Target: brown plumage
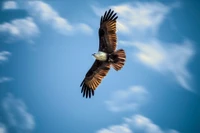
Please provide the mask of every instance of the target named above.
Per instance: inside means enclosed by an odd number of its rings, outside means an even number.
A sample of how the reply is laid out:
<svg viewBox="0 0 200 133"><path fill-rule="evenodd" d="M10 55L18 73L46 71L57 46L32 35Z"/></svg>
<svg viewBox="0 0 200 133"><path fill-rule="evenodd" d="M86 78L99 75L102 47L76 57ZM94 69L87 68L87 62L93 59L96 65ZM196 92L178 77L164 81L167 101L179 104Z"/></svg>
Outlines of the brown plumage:
<svg viewBox="0 0 200 133"><path fill-rule="evenodd" d="M111 64L116 71L120 70L122 68L125 62L126 58L125 51L122 49L115 51L116 49L117 38L116 31L116 21L118 17L115 12L110 9L107 13L107 10L104 15L105 16L102 16L100 21L99 36L99 51L106 53L106 57L107 59L103 61L102 60L98 60L96 59L94 63L85 76L85 77L80 86L82 87L81 93L83 93L83 97L85 96L90 98L93 94L94 96L94 91L98 86L101 82L102 80L107 74L110 69Z"/></svg>

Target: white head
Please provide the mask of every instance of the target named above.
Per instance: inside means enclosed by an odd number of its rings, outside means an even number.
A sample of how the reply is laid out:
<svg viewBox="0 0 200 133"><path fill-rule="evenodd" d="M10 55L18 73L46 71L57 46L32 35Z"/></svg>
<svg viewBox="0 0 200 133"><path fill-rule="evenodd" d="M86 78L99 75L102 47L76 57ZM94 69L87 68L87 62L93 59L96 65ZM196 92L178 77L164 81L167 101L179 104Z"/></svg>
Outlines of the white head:
<svg viewBox="0 0 200 133"><path fill-rule="evenodd" d="M92 54L97 60L104 61L107 59L107 54L103 52L99 51L99 52Z"/></svg>

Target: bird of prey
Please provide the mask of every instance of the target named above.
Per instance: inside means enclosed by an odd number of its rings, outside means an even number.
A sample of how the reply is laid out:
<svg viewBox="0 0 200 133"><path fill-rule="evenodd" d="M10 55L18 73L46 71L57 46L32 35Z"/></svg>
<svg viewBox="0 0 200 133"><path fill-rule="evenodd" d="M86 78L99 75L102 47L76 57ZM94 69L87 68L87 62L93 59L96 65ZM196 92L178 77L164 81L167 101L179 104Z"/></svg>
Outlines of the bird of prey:
<svg viewBox="0 0 200 133"><path fill-rule="evenodd" d="M101 82L102 80L107 74L110 69L111 66L117 71L121 69L124 65L125 64L126 56L125 51L122 49L116 50L117 41L116 28L116 21L118 17L116 12L115 14L114 11L110 9L110 10L105 12L103 16L101 16L99 32L99 48L97 53L92 54L96 59L92 66L86 74L80 86L81 87L82 87L81 93L83 93L83 97L87 97L91 98L91 96L95 94L94 93L95 90Z"/></svg>

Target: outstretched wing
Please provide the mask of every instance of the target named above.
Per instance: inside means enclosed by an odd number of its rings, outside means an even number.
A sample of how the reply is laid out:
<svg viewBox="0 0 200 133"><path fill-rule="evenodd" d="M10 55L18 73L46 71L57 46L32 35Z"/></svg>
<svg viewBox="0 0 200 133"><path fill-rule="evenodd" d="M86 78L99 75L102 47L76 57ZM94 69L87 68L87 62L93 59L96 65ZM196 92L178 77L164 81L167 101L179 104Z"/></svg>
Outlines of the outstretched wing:
<svg viewBox="0 0 200 133"><path fill-rule="evenodd" d="M108 53L112 53L116 48L117 39L116 32L116 21L118 17L118 16L115 15L117 14L113 12L115 11L111 11L111 8L108 12L106 11L104 15L105 16L102 16L100 21L99 36L99 51L102 51Z"/></svg>
<svg viewBox="0 0 200 133"><path fill-rule="evenodd" d="M101 82L104 77L105 77L108 72L110 68L110 64L109 63L96 60L95 61L94 63L88 72L87 73L85 77L80 86L82 87L81 93L83 93L83 98L85 95L87 99L88 95L90 99L91 95L94 95L94 91L98 86Z"/></svg>

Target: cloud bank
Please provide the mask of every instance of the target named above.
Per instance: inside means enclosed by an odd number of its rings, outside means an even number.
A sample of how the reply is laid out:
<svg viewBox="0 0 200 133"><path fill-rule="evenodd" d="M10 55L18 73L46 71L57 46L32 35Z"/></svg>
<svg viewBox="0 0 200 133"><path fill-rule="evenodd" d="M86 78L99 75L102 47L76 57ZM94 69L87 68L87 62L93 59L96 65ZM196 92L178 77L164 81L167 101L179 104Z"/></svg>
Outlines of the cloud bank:
<svg viewBox="0 0 200 133"><path fill-rule="evenodd" d="M124 122L122 124L109 126L108 128L103 128L97 131L96 133L179 133L179 132L173 129L168 129L166 130L162 129L152 121L148 118L142 115L138 114L137 114L128 118L124 118Z"/></svg>

